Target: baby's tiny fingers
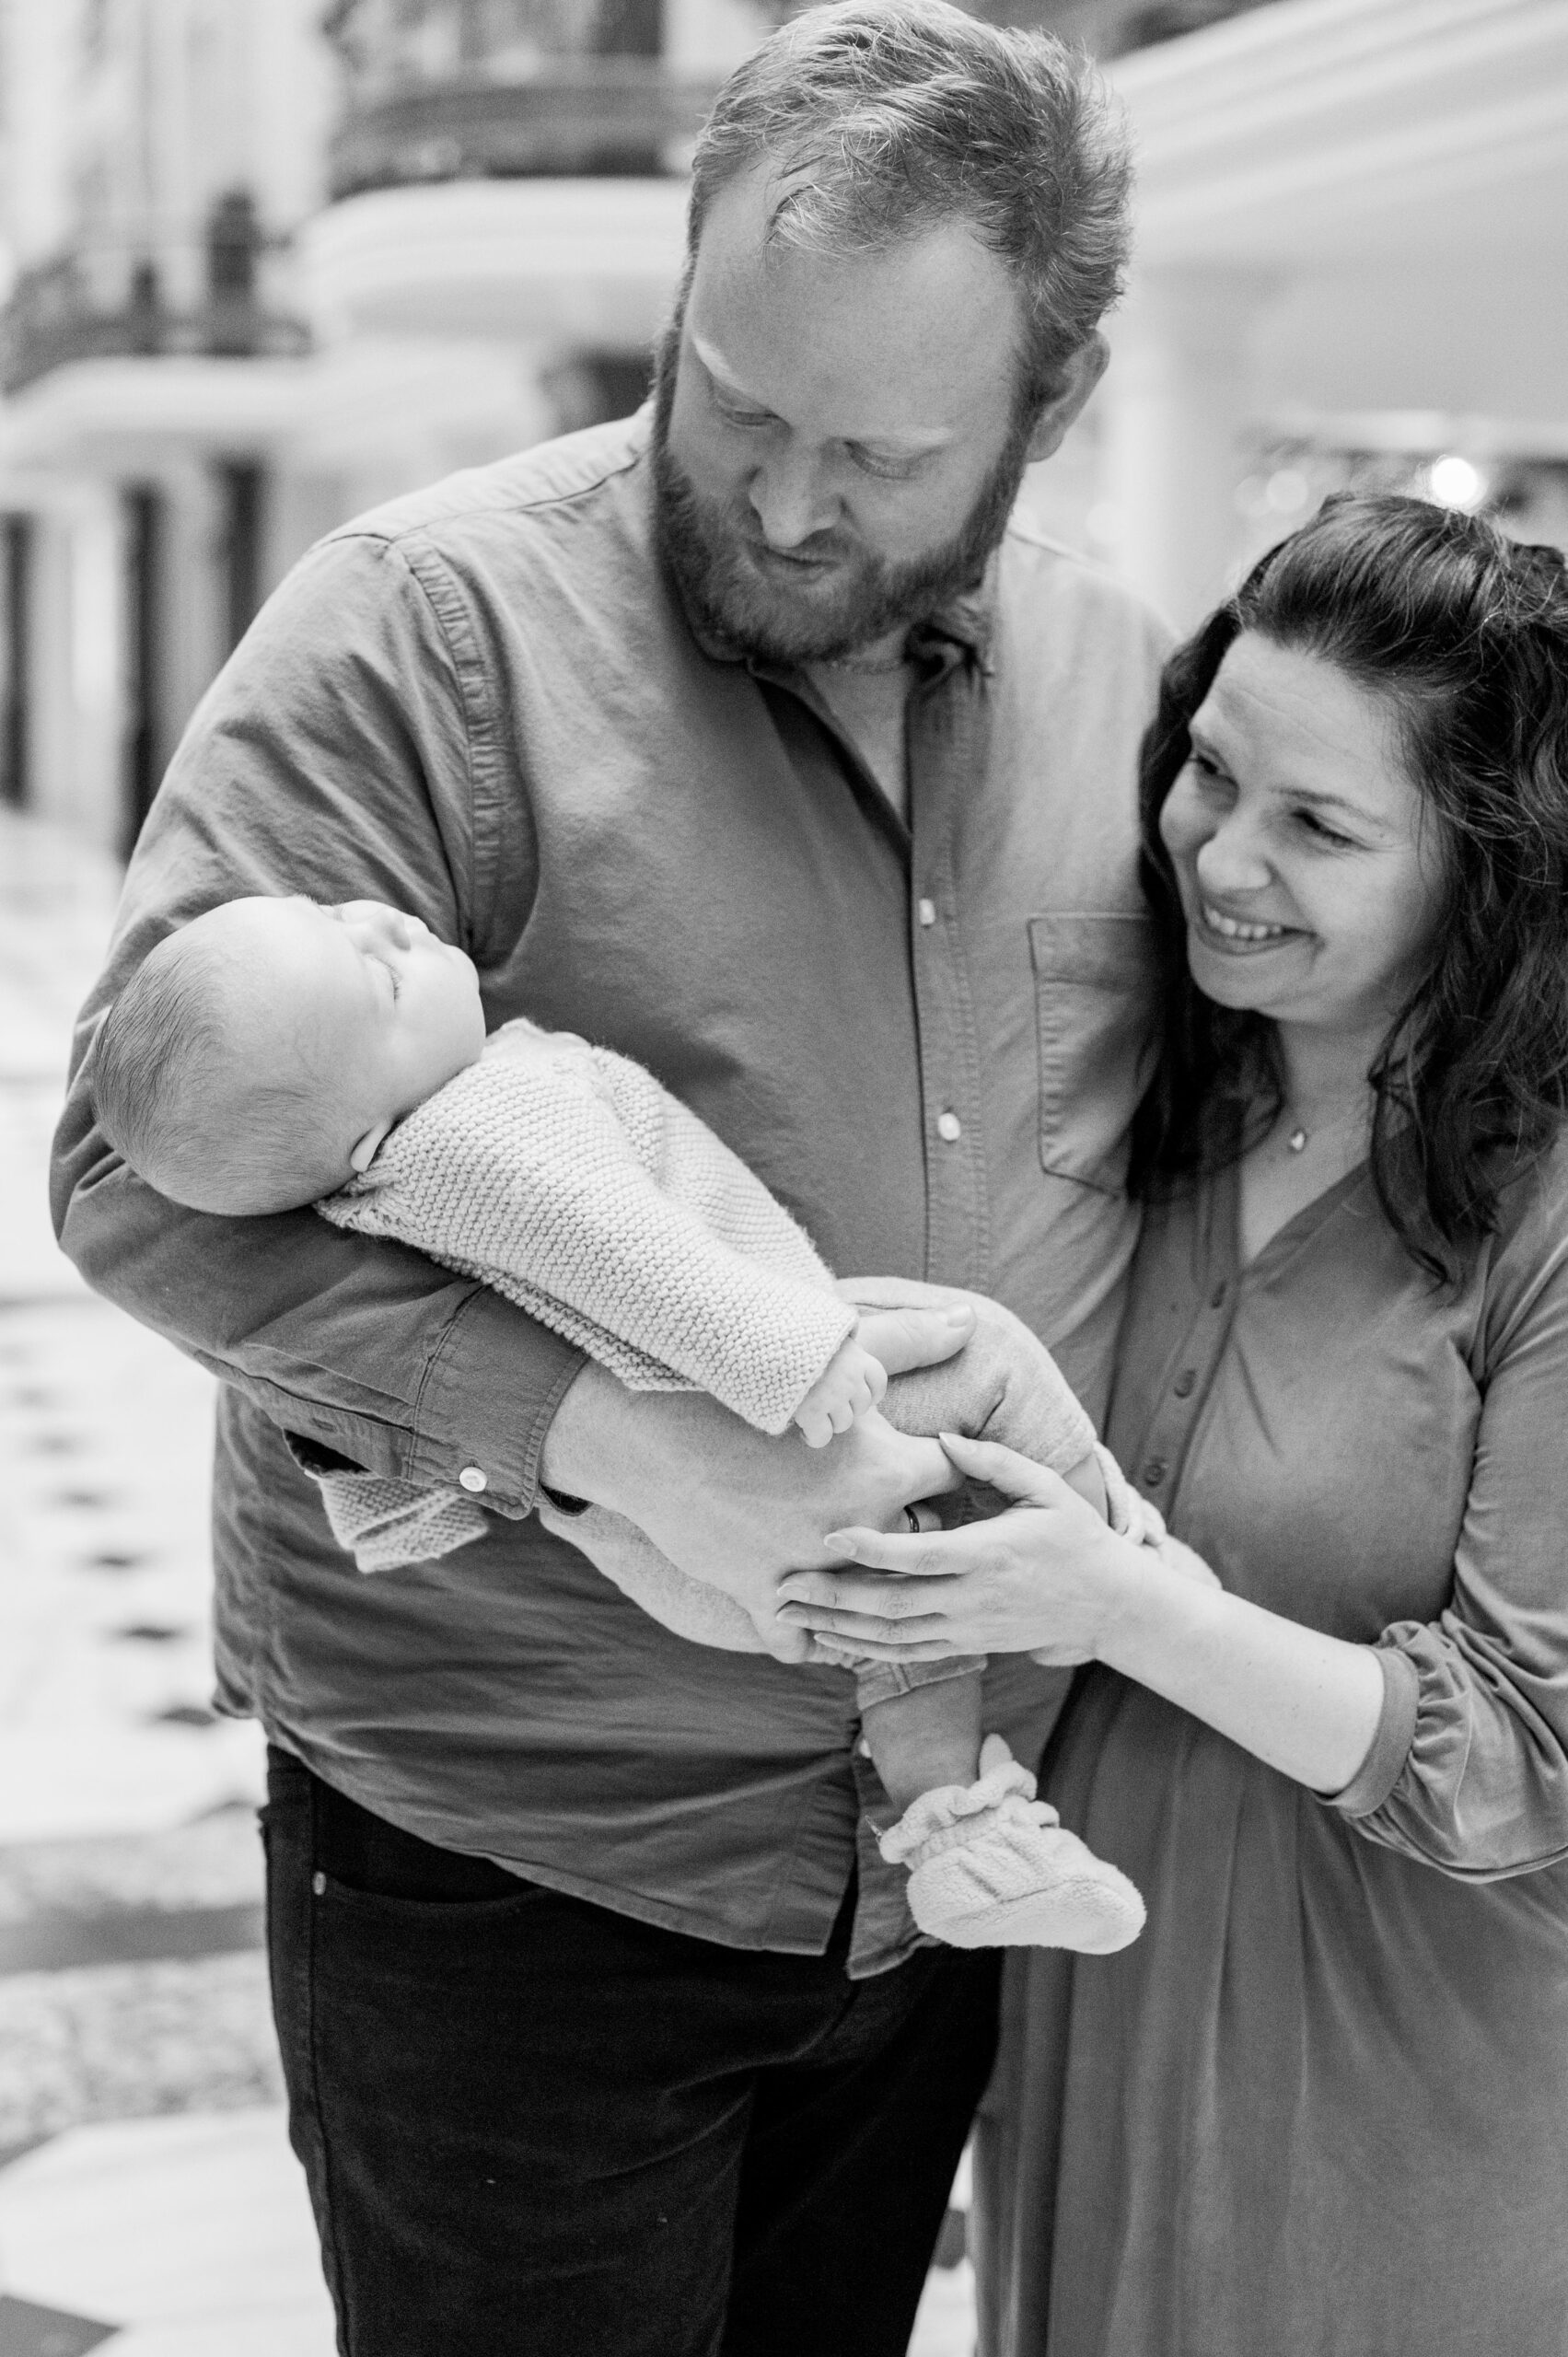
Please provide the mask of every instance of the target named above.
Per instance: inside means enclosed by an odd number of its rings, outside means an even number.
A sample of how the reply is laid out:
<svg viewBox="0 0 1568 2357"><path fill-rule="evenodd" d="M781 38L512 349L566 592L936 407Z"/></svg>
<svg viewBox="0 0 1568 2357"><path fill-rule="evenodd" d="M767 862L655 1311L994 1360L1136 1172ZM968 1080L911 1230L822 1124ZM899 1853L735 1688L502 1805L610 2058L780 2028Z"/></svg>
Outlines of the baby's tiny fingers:
<svg viewBox="0 0 1568 2357"><path fill-rule="evenodd" d="M993 1488L1016 1500L1033 1503L1055 1502L1065 1486L1054 1471L1000 1444L980 1441L946 1432L936 1435L945 1453L964 1473L981 1479Z"/></svg>

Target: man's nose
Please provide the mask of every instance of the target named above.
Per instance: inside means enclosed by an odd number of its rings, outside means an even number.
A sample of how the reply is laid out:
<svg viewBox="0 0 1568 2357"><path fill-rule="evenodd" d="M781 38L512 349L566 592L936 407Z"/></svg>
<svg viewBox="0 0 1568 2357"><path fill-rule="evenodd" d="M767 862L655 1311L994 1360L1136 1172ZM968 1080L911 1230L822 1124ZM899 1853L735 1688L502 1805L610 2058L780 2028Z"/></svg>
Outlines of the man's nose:
<svg viewBox="0 0 1568 2357"><path fill-rule="evenodd" d="M836 501L830 492L810 452L786 449L772 454L759 465L749 484L749 498L769 547L791 551L833 525L837 516Z"/></svg>

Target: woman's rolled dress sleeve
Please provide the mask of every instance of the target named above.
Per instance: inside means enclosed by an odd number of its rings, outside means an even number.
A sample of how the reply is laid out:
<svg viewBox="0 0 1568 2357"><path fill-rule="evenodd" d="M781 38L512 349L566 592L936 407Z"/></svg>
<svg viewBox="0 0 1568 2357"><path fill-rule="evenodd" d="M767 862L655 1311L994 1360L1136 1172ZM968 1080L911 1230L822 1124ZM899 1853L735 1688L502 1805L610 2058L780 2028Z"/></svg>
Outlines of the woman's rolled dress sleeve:
<svg viewBox="0 0 1568 2357"><path fill-rule="evenodd" d="M1450 1602L1434 1622L1397 1621L1377 1641L1387 1690L1380 1725L1362 1771L1330 1803L1367 1838L1464 1880L1486 1881L1521 1875L1568 1858L1568 1210L1562 1187L1546 1187L1516 1234L1498 1251L1474 1368L1482 1397L1472 1477L1457 1553Z"/></svg>

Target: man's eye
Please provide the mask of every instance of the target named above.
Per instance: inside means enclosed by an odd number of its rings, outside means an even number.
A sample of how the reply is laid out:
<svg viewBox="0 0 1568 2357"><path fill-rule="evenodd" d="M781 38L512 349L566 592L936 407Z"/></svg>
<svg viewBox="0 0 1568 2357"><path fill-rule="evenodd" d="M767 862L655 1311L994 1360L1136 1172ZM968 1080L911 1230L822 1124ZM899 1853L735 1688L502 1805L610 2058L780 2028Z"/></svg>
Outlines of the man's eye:
<svg viewBox="0 0 1568 2357"><path fill-rule="evenodd" d="M852 461L860 470L881 480L898 481L912 479L921 464L920 458L889 457L851 445L848 449Z"/></svg>
<svg viewBox="0 0 1568 2357"><path fill-rule="evenodd" d="M726 422L743 428L760 428L772 423L771 413L764 411L737 408L715 395L715 406Z"/></svg>

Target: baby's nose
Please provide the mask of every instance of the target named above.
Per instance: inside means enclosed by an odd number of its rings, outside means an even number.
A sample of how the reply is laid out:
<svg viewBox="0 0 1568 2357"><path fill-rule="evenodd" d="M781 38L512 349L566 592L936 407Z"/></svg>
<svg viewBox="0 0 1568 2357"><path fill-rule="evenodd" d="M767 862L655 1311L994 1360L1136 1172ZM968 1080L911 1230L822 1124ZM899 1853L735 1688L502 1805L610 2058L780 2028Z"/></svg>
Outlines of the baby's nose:
<svg viewBox="0 0 1568 2357"><path fill-rule="evenodd" d="M345 912L351 923L359 924L373 941L406 949L410 946L412 932L425 930L421 922L384 904L369 901L348 904Z"/></svg>

